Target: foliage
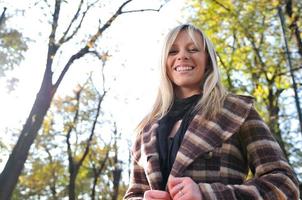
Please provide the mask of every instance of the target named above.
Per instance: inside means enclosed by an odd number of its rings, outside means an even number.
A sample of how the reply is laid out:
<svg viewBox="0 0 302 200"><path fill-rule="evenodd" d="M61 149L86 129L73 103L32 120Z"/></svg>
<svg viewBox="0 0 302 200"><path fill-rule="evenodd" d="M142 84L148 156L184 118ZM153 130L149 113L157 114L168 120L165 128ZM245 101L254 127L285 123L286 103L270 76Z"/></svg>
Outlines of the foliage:
<svg viewBox="0 0 302 200"><path fill-rule="evenodd" d="M55 199L62 199L68 197L68 192L70 185L70 175L68 170L70 162L69 160L67 138L71 126L73 128L70 137L70 143L72 150L72 155L75 162L79 161L85 150L95 115L96 112L99 92L94 87L90 78L84 85L78 85L74 91L74 95L62 97L57 96L53 102L52 106L44 120L42 128L36 140L27 163L14 193L13 199L36 199L40 198ZM116 167L115 158L115 149L112 143L113 132L104 132L103 126L114 126L110 123L111 119L106 120L103 114L97 123L97 134L93 137L88 154L78 172L75 187L76 195L77 199L92 199L92 191L94 180L96 184L94 196L98 199L111 199L113 192L113 178L112 173ZM125 190L126 186L124 183L121 187L121 192ZM74 117L78 112L78 118L74 122ZM124 194L120 193L120 198Z"/></svg>
<svg viewBox="0 0 302 200"><path fill-rule="evenodd" d="M57 0L55 1L38 1L36 5L41 3L51 14L47 13L45 16L50 17L44 22L50 21L50 33L48 38L47 55L45 59L46 63L43 79L30 112L19 136L18 140L11 153L0 176L0 199L10 199L29 154L30 148L34 142L43 123L44 118L47 114L55 94L72 65L77 61L88 55L94 55L104 63L107 57L101 56L99 50L102 46L97 46L97 44L104 33L120 15L127 13L150 11L159 11L163 5L160 5L158 9L141 9L133 10L125 8L133 0L121 1L113 13L109 11L105 23L101 23L100 20L95 20L99 22L95 27L93 34L81 26L84 24L88 12L101 13L93 9L103 9L105 5L98 0L92 1L88 0L70 1L65 1ZM73 153L79 154L77 149L72 153L70 146L69 139L67 141L68 147L67 152L70 163L69 168L69 172L74 175L70 182L69 192L74 196L74 191L70 192L74 187L74 181L85 158L84 156L78 161L74 159ZM83 155L87 154L92 137L88 138L88 144ZM73 129L74 124L70 123L66 125L69 130ZM66 53L61 58L62 52ZM94 16L89 19L95 19ZM72 196L71 200L76 198ZM70 135L70 131L67 135Z"/></svg>
<svg viewBox="0 0 302 200"><path fill-rule="evenodd" d="M0 24L0 78L4 76L6 71L11 70L16 66L20 64L21 60L25 59L23 54L27 49L28 47L26 43L27 39L25 38L24 37L20 31L13 28L8 25L8 18L5 14L6 9L5 7L2 13Z"/></svg>

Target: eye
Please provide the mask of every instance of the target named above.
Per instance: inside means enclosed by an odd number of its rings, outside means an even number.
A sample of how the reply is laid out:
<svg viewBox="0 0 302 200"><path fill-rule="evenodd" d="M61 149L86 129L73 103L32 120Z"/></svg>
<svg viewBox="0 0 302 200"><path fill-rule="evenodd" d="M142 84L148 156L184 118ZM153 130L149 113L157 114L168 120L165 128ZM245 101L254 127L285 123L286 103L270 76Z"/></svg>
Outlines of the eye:
<svg viewBox="0 0 302 200"><path fill-rule="evenodd" d="M178 53L178 50L174 49L171 49L168 54L170 55L174 55Z"/></svg>
<svg viewBox="0 0 302 200"><path fill-rule="evenodd" d="M199 52L199 49L194 47L195 48L190 48L187 50L191 53Z"/></svg>

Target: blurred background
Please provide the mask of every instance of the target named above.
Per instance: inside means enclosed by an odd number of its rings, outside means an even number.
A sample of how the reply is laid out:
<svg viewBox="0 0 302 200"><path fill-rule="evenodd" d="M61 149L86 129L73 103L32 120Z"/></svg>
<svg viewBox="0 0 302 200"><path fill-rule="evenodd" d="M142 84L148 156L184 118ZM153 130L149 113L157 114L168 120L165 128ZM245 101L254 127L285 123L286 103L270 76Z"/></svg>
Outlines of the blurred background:
<svg viewBox="0 0 302 200"><path fill-rule="evenodd" d="M276 0L272 1L252 0L151 0L24 0L20 1L0 0L0 193L0 199L52 199L93 199L121 199L128 187L132 140L135 135L135 127L150 110L157 92L159 73L159 60L162 42L166 33L180 23L191 23L199 27L207 34L214 44L218 54L218 59L224 85L233 93L254 96L257 109L277 139L298 178L302 182L302 113L301 109L302 99L302 2L298 0Z"/></svg>

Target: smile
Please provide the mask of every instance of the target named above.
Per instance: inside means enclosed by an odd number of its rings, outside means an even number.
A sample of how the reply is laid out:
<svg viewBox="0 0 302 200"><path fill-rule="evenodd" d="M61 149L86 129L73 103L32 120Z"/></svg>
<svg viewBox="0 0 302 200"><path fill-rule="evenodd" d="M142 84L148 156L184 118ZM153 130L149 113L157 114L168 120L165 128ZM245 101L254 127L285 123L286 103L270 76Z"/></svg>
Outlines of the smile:
<svg viewBox="0 0 302 200"><path fill-rule="evenodd" d="M177 66L173 69L178 72L190 71L194 69L194 67L190 66Z"/></svg>

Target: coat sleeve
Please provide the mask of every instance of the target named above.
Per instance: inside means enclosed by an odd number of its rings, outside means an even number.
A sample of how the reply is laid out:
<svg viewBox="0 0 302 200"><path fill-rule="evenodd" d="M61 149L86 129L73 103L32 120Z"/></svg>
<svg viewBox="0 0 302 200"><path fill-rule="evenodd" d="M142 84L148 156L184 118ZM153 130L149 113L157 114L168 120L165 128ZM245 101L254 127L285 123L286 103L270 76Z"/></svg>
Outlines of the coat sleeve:
<svg viewBox="0 0 302 200"><path fill-rule="evenodd" d="M249 166L254 175L252 179L246 180L242 185L227 185L219 183L213 183L209 184L205 183L199 183L201 193L202 193L203 200L238 200L242 199L251 200L283 200L287 199L294 200L299 200L299 195L298 182L292 169L287 162L279 145L270 132L267 126L254 108L252 108L246 120L241 127L239 131L240 136L243 147L246 148L246 154Z"/></svg>
<svg viewBox="0 0 302 200"><path fill-rule="evenodd" d="M144 191L150 190L149 184L146 177L145 172L143 167L138 164L138 160L140 156L140 140L136 140L133 146L132 154L131 169L130 179L129 186L127 190L123 199L126 200L142 200L144 195Z"/></svg>

